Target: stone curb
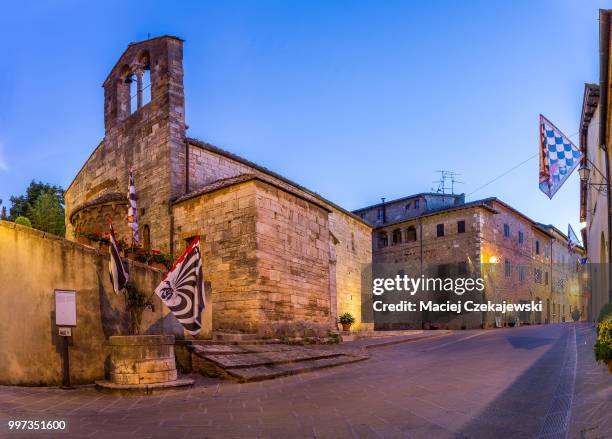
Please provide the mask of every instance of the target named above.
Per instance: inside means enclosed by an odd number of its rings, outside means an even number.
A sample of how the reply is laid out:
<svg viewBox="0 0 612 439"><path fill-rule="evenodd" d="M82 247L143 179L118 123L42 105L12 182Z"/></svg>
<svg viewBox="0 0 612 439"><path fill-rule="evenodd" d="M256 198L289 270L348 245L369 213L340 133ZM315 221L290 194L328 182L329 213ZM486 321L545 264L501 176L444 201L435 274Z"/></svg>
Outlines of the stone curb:
<svg viewBox="0 0 612 439"><path fill-rule="evenodd" d="M96 381L95 384L96 389L103 392L133 394L150 394L155 391L166 390L170 390L178 388L189 387L193 386L195 380L191 378L179 378L172 381L158 383L140 384L118 384L108 381Z"/></svg>

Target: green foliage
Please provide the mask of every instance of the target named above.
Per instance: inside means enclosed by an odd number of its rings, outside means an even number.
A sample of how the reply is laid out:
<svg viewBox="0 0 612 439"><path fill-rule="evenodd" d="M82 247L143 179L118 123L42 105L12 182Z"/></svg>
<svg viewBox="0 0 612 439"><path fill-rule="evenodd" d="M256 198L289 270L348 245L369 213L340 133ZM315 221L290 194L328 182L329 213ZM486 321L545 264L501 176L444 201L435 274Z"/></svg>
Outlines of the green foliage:
<svg viewBox="0 0 612 439"><path fill-rule="evenodd" d="M38 196L30 210L30 217L34 228L50 233L61 236L64 236L65 232L64 211L57 196L49 192L43 192Z"/></svg>
<svg viewBox="0 0 612 439"><path fill-rule="evenodd" d="M40 182L36 182L33 180L27 189L25 195L17 196L11 196L10 199L12 205L10 209L9 219L14 220L19 216L25 216L31 218L31 210L41 194L48 193L57 199L58 204L63 212L64 206L64 192L61 187Z"/></svg>
<svg viewBox="0 0 612 439"><path fill-rule="evenodd" d="M2 206L0 214L0 220L8 220L8 214L7 216L6 206Z"/></svg>
<svg viewBox="0 0 612 439"><path fill-rule="evenodd" d="M140 334L140 327L142 319L142 314L145 308L147 300L146 296L139 291L132 283L128 283L126 290L126 310L130 313L131 321L131 334Z"/></svg>
<svg viewBox="0 0 612 439"><path fill-rule="evenodd" d="M594 347L595 356L596 360L601 362L608 363L612 361L612 321L608 322L603 322L598 324L598 334L597 341Z"/></svg>
<svg viewBox="0 0 612 439"><path fill-rule="evenodd" d="M601 323L601 322L612 321L612 301L611 303L605 304L601 309L597 321Z"/></svg>
<svg viewBox="0 0 612 439"><path fill-rule="evenodd" d="M340 324L350 325L354 324L356 320L354 316L350 313L349 312L345 312L339 316L338 320Z"/></svg>
<svg viewBox="0 0 612 439"><path fill-rule="evenodd" d="M26 217L22 216L18 216L15 220L15 224L23 225L24 226L28 227L32 227L30 220Z"/></svg>
<svg viewBox="0 0 612 439"><path fill-rule="evenodd" d="M572 310L571 315L572 318L574 322L576 322L580 319L581 315L581 311L577 308L576 308Z"/></svg>

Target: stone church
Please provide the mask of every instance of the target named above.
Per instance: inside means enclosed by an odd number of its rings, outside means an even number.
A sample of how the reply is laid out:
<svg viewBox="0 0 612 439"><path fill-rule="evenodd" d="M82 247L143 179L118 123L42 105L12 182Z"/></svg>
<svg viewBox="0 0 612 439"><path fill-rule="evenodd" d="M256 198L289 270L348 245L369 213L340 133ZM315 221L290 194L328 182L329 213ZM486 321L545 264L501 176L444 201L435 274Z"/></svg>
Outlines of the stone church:
<svg viewBox="0 0 612 439"><path fill-rule="evenodd" d="M372 227L362 219L315 193L275 173L245 159L202 141L189 138L186 131L183 78L183 40L172 36L164 36L129 45L103 82L105 135L66 190L66 238L74 240L80 231L107 230L107 216L112 217L118 236L129 237L126 221L128 176L130 167L134 168L141 239L145 246L177 256L193 236L200 235L203 243L204 275L208 284L202 336L209 336L213 330L237 330L254 333L264 324L293 321L310 321L336 327L337 315L349 311L361 322L361 273L372 261ZM147 76L151 81L149 87L144 86Z"/></svg>

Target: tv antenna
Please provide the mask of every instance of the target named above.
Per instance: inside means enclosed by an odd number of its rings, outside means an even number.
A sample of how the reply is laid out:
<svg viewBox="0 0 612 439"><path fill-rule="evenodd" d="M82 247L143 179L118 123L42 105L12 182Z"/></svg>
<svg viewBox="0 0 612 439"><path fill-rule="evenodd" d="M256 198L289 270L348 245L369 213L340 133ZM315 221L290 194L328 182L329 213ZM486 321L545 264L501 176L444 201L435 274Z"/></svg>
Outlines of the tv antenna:
<svg viewBox="0 0 612 439"><path fill-rule="evenodd" d="M437 189L433 189L431 190L443 195L449 194L454 195L455 185L464 183L463 181L459 181L456 177L462 175L453 171L441 170L436 170L440 175L440 179L433 182L438 184Z"/></svg>

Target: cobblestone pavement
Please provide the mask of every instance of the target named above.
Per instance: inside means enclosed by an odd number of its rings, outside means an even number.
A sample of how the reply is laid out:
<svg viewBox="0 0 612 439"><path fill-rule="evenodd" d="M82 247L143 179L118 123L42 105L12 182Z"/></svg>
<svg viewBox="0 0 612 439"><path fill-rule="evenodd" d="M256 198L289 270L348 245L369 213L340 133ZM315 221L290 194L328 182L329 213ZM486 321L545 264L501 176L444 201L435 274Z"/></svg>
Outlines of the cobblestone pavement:
<svg viewBox="0 0 612 439"><path fill-rule="evenodd" d="M199 377L195 387L147 396L119 396L103 394L90 387L67 391L57 389L0 387L0 418L3 424L0 435L7 436L6 419L68 419L69 434L37 434L17 433L14 437L172 438L194 437L201 438L396 438L512 438L565 437L565 427L571 438L612 437L612 379L603 366L594 363L592 349L594 329L586 325L565 324L480 331L460 331L447 336L371 350L371 359L363 362L270 381L240 384ZM558 391L572 376L576 375L573 395ZM556 431L562 434L544 435Z"/></svg>

